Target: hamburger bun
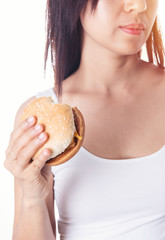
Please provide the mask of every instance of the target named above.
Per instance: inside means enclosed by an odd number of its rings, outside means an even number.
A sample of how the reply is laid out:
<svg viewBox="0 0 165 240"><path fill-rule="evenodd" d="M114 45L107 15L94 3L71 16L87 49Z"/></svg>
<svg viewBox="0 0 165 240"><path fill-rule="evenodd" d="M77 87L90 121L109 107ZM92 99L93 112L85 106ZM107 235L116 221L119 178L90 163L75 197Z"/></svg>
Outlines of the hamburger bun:
<svg viewBox="0 0 165 240"><path fill-rule="evenodd" d="M54 103L51 97L40 97L31 101L25 108L21 117L21 121L31 116L37 116L37 123L43 124L45 127L45 132L47 132L49 136L48 140L36 153L31 160L35 160L39 155L41 151L45 148L49 148L52 152L51 156L46 163L46 165L53 166L61 164L67 161L71 158L77 153L81 146L83 141L85 128L84 119L80 111L76 107L72 107L67 104Z"/></svg>

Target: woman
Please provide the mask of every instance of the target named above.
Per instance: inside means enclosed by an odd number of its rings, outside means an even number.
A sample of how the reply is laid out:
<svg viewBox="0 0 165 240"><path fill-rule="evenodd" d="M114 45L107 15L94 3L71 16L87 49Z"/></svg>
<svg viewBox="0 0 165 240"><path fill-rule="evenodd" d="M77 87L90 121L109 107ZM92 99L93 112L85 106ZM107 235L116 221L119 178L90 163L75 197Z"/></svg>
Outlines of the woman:
<svg viewBox="0 0 165 240"><path fill-rule="evenodd" d="M86 128L83 146L77 154L67 162L51 169L44 165L50 154L50 149L45 149L36 161L29 163L33 155L49 139L43 125L36 124L36 118L32 117L19 124L20 116L27 103L37 96L32 97L20 107L17 114L14 128L7 151L5 165L7 169L11 171L15 178L15 213L13 239L22 240L30 239L51 240L56 239L54 208L54 195L59 212L58 228L62 240L111 240L165 240L165 234L165 127L165 95L164 51L160 33L157 24L157 15L158 0L111 0L75 1L49 0L47 7L48 22L45 64L47 59L48 51L50 46L56 82L54 89L37 95L53 94L60 103L67 103L80 109L84 116ZM141 49L145 42L150 63L140 60ZM156 65L152 60L156 58Z"/></svg>

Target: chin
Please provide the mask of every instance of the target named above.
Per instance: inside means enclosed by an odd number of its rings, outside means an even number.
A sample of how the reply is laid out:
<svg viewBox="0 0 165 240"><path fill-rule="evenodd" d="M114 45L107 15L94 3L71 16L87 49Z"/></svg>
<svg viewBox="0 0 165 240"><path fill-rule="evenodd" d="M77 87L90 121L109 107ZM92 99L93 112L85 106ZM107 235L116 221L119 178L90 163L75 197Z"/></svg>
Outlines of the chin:
<svg viewBox="0 0 165 240"><path fill-rule="evenodd" d="M118 48L116 52L120 55L128 55L126 56L131 55L135 55L139 53L139 51L141 51L143 45L139 45L138 43L138 46L134 44L135 45L131 44L130 45L126 45L119 48Z"/></svg>

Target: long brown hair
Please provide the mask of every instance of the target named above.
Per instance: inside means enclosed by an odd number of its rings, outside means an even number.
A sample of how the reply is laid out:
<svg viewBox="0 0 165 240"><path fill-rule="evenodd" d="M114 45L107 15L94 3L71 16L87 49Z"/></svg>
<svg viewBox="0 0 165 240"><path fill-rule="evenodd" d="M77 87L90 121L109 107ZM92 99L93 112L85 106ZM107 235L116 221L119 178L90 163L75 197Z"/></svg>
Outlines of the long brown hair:
<svg viewBox="0 0 165 240"><path fill-rule="evenodd" d="M81 30L82 28L80 20L80 13L83 8L85 8L88 1L91 1L91 14L96 8L97 4L99 0L51 0L47 0L46 13L46 34L45 57L45 63L44 68L46 71L46 66L49 50L51 55L51 62L53 67L55 83L55 88L56 86L58 97L62 92L62 81L65 79L78 69L80 63L81 51ZM158 24L157 18L156 18L150 35L146 43L146 48L149 62L153 63L155 62L160 68L164 68L164 58L165 54L160 30Z"/></svg>

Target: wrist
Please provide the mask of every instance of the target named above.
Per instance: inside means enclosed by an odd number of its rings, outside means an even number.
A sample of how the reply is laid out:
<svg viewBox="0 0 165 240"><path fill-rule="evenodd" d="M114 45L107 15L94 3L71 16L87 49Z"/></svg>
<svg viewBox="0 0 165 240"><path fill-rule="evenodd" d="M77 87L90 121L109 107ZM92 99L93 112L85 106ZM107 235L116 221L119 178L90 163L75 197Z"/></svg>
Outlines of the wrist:
<svg viewBox="0 0 165 240"><path fill-rule="evenodd" d="M23 196L22 199L22 205L27 208L32 208L38 206L36 207L42 206L42 208L45 204L46 206L46 200L44 199L32 199L26 196Z"/></svg>

